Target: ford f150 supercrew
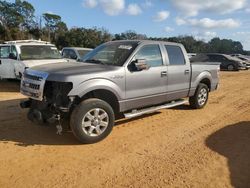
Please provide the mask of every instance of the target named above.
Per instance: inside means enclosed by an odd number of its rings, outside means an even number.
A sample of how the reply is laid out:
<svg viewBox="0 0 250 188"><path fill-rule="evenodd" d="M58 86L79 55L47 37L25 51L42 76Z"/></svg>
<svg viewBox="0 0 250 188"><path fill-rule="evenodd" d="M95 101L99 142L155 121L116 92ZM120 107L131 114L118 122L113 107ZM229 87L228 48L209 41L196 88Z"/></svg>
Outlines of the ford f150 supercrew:
<svg viewBox="0 0 250 188"><path fill-rule="evenodd" d="M191 107L197 109L203 108L207 103L209 92L216 90L218 85L219 79L218 75L219 69L219 64L213 63L198 63L190 64L185 48L181 44L155 41L140 41L129 40L125 41L115 41L104 43L85 56L81 63L66 63L50 64L33 67L26 70L22 78L21 85L21 93L30 98L21 102L21 108L30 108L28 114L28 118L33 121L44 123L60 122L64 119L68 117L71 130L78 140L83 143L95 143L105 138L111 131L113 127L115 119L123 117L130 118L161 109L168 108L183 104L188 102L187 97Z"/></svg>

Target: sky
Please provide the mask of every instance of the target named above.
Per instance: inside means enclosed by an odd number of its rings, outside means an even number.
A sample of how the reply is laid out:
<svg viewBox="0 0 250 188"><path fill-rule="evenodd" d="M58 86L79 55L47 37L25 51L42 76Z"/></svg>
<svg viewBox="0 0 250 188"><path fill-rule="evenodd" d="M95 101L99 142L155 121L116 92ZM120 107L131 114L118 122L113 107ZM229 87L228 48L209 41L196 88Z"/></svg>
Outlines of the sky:
<svg viewBox="0 0 250 188"><path fill-rule="evenodd" d="M37 16L41 15L46 12L57 14L61 16L63 21L67 24L69 28L74 27L82 27L91 28L93 27L104 28L113 34L131 30L141 34L145 34L149 37L169 37L183 35L191 35L198 39L207 41L215 37L225 38L240 41L243 45L245 50L250 50L250 0L136 0L61 0L27 0L35 7Z"/></svg>

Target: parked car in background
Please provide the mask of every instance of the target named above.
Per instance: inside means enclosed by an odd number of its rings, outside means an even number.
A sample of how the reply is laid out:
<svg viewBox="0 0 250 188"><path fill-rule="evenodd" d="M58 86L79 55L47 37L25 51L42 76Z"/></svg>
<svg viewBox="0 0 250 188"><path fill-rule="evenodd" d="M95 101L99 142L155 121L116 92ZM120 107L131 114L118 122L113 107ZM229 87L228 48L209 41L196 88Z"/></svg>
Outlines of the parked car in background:
<svg viewBox="0 0 250 188"><path fill-rule="evenodd" d="M21 40L17 41L10 41L3 43L5 44L0 44L0 79L20 79L22 76L25 69L35 66L40 65L56 63L61 62L66 62L61 56L55 45L48 42L37 40Z"/></svg>
<svg viewBox="0 0 250 188"><path fill-rule="evenodd" d="M216 53L200 53L202 54L198 54L190 59L191 62L219 62L220 64L220 69L223 70L236 71L240 70L247 69L246 62L237 58L233 57L229 55Z"/></svg>
<svg viewBox="0 0 250 188"><path fill-rule="evenodd" d="M187 53L187 54L189 58L189 59L197 55L196 53Z"/></svg>
<svg viewBox="0 0 250 188"><path fill-rule="evenodd" d="M250 68L250 57L240 54L232 54L231 56L239 59L245 62L248 69Z"/></svg>
<svg viewBox="0 0 250 188"><path fill-rule="evenodd" d="M25 108L29 108L28 118L33 121L44 123L58 122L68 116L70 117L70 126L74 135L83 143L95 143L105 138L111 132L115 119L123 117L131 118L162 109L181 105L188 102L185 98L189 97L189 102L192 108L199 109L203 108L206 104L208 100L209 92L216 90L218 85L219 79L218 75L219 67L218 63L209 64L203 63L190 64L186 51L183 45L175 43L154 41L140 41L127 40L123 41L113 41L101 45L86 55L81 63L70 63L56 64L48 66L39 66L26 70L21 85L21 93L30 99L21 103L21 107ZM36 84L35 88L31 87L31 84Z"/></svg>
<svg viewBox="0 0 250 188"><path fill-rule="evenodd" d="M64 48L63 48L61 53L63 58L67 59L71 61L75 61L75 62L80 60L85 55L91 51L93 50L91 48L87 48L73 47L66 47Z"/></svg>
<svg viewBox="0 0 250 188"><path fill-rule="evenodd" d="M250 57L242 54L231 54L232 57L245 57L250 58Z"/></svg>

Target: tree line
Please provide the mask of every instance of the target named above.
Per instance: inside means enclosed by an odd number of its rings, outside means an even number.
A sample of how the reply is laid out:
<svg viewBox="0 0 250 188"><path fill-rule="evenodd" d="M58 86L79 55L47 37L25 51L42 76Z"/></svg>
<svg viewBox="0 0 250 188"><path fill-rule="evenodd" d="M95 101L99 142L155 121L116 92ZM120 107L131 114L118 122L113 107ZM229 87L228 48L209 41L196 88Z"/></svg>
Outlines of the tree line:
<svg viewBox="0 0 250 188"><path fill-rule="evenodd" d="M143 34L139 34L134 31L129 30L118 34L112 34L104 28L95 28L74 27L69 29L66 23L62 21L61 17L62 16L50 13L45 13L40 16L35 16L35 8L29 2L20 0L15 0L15 2L0 1L0 42L12 40L35 39L39 39L52 42L60 49L67 46L72 46L94 48L100 44L112 40L142 39L176 42L182 43L189 52L197 53L202 52L213 52L230 54L233 53L249 54L250 53L244 50L242 44L238 41L234 41L230 39L226 39L214 38L207 42L195 39L195 37L191 36L166 37L158 38L149 37Z"/></svg>

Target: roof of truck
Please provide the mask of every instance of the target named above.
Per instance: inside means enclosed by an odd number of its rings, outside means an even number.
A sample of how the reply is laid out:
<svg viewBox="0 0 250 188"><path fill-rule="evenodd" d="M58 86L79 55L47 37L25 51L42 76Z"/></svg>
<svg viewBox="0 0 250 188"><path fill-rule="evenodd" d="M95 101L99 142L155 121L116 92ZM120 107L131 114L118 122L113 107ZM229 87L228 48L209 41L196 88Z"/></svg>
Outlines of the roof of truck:
<svg viewBox="0 0 250 188"><path fill-rule="evenodd" d="M4 44L0 44L3 45L10 45L10 44L19 46L26 45L46 45L55 46L49 42L45 41L37 40L17 40L15 41L5 41Z"/></svg>
<svg viewBox="0 0 250 188"><path fill-rule="evenodd" d="M61 50L68 49L82 50L94 50L92 48L88 48L78 47L65 47Z"/></svg>
<svg viewBox="0 0 250 188"><path fill-rule="evenodd" d="M150 44L155 43L163 43L173 45L183 46L182 45L181 43L177 43L173 42L163 41L149 40L116 40L114 41L109 41L112 42L134 42L139 44L142 43L150 43L148 44L152 43Z"/></svg>

